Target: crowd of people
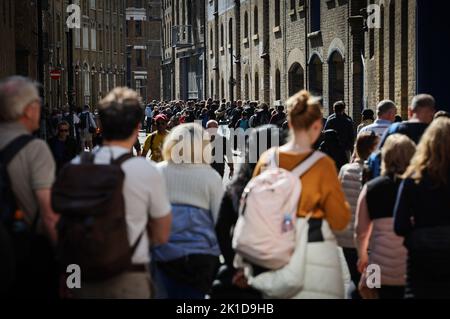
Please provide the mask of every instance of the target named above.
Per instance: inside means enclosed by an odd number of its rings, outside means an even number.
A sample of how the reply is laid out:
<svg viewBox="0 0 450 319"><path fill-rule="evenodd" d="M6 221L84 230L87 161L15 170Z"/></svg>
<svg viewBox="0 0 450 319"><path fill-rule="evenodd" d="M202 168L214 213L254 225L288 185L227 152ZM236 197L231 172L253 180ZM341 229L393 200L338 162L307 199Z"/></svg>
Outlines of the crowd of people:
<svg viewBox="0 0 450 319"><path fill-rule="evenodd" d="M425 94L414 97L408 109L408 120L399 119L396 103L388 100L379 102L375 110L363 110L361 124L355 123L346 113L347 106L341 101L334 104L332 114L325 119L320 99L303 90L288 99L285 105L271 106L253 101L153 101L144 106L137 93L127 88L114 88L92 111L88 106L76 112L65 106L51 115L47 142L32 136L41 123L41 101L37 87L30 79L16 76L0 81L0 261L0 296L10 298L103 298L212 299L309 298L396 299L409 298L450 298L450 184L450 114L438 110L434 97ZM250 182L274 183L288 172L297 172L300 167L301 194L294 198L293 220L281 215L283 223L273 229L286 239L283 233L293 231L292 244L295 248L288 263L274 270L244 255L237 245L237 225L243 221L264 227L266 222L254 220L259 216L246 213ZM371 264L380 268L380 286L375 288L367 284ZM82 276L72 285L68 265L80 266ZM303 270L303 275L288 282L276 279L293 270ZM138 138L144 131L147 135L142 146ZM221 127L227 127L231 133L223 136ZM264 176L272 176L274 180L264 181ZM270 196L263 201L270 204Z"/></svg>

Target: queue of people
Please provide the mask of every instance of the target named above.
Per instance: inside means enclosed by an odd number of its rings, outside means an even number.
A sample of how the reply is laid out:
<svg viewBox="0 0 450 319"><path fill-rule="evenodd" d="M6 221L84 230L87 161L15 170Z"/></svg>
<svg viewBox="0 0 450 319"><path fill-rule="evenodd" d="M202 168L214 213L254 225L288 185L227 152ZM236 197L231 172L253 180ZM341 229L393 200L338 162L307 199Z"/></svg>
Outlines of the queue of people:
<svg viewBox="0 0 450 319"><path fill-rule="evenodd" d="M434 98L428 95L415 96L411 104L408 121L395 124L397 108L393 101L380 101L375 114L365 111L359 129L347 114L345 102L336 102L333 115L324 121L320 100L305 90L295 94L284 105L275 108L249 101L152 102L145 107L137 93L127 88L116 88L100 101L95 118L87 107L79 114L63 112L55 125L54 136L46 143L31 135L39 126L41 103L35 83L23 77L13 77L0 82L0 158L2 171L0 241L0 295L9 298L65 298L174 299L235 298L250 299L273 298L313 299L373 298L388 299L415 298L449 298L450 207L448 202L450 173L450 120L446 113L437 113ZM241 165L237 164L233 144L235 135L221 135L219 127L225 125L245 136ZM377 265L381 284L375 288L367 286L369 265ZM83 272L78 284L68 285L69 265L79 265ZM138 139L143 129L147 134L142 151L133 156L132 148L142 149ZM101 126L101 145L94 146L94 133ZM275 249L270 242L277 239L291 249ZM273 196L287 198L290 206L272 206L281 202ZM275 192L290 183L294 186L283 194ZM283 258L266 263L268 256ZM258 244L246 247L247 241Z"/></svg>

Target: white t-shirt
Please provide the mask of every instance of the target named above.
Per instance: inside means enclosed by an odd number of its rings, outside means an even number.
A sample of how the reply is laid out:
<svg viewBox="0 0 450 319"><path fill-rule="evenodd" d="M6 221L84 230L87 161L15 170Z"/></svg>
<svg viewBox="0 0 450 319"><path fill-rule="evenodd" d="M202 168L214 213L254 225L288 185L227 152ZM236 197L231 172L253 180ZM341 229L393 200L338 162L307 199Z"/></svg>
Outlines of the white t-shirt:
<svg viewBox="0 0 450 319"><path fill-rule="evenodd" d="M171 207L167 195L165 180L158 171L153 163L147 161L141 157L135 157L128 160L122 164L122 169L125 173L124 188L123 192L124 196L127 226L128 226L128 237L130 245L133 246L140 235L145 232L132 258L132 264L144 264L150 262L149 250L150 242L147 233L146 228L149 218L161 218L166 216L170 213ZM131 150L121 147L113 146L111 147L103 147L94 149L95 159L95 164L110 164L111 154L115 160ZM80 162L79 156L72 161L76 164Z"/></svg>

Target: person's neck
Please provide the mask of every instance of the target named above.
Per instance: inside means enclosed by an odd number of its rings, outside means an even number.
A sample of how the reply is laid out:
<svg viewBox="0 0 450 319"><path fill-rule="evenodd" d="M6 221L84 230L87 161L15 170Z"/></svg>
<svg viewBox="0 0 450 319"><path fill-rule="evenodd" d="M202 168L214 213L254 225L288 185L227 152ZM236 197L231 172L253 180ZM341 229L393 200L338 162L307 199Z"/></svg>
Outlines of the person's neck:
<svg viewBox="0 0 450 319"><path fill-rule="evenodd" d="M103 143L104 146L113 147L119 147L123 148L130 149L133 147L134 143L131 139L127 140L118 140L106 141L106 139Z"/></svg>
<svg viewBox="0 0 450 319"><path fill-rule="evenodd" d="M311 151L312 151L311 140L307 133L305 132L298 132L294 134L293 139L283 146L281 148L282 151L286 151L300 153L307 153Z"/></svg>
<svg viewBox="0 0 450 319"><path fill-rule="evenodd" d="M31 124L30 123L30 122L25 119L22 118L18 120L17 123L21 125L31 134L35 131Z"/></svg>
<svg viewBox="0 0 450 319"><path fill-rule="evenodd" d="M66 142L67 138L68 137L64 137L58 136L58 140L62 142Z"/></svg>
<svg viewBox="0 0 450 319"><path fill-rule="evenodd" d="M379 121L383 121L394 122L392 120L387 118L381 117L379 117L378 119Z"/></svg>

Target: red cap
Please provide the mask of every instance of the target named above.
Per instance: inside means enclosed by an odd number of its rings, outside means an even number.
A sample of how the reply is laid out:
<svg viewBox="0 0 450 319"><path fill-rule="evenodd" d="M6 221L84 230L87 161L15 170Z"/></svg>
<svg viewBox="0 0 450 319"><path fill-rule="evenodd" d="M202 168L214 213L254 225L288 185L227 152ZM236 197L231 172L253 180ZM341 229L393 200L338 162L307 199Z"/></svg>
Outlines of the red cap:
<svg viewBox="0 0 450 319"><path fill-rule="evenodd" d="M156 121L161 120L167 122L168 122L168 118L167 116L163 114L160 114L156 116L154 120Z"/></svg>

